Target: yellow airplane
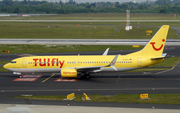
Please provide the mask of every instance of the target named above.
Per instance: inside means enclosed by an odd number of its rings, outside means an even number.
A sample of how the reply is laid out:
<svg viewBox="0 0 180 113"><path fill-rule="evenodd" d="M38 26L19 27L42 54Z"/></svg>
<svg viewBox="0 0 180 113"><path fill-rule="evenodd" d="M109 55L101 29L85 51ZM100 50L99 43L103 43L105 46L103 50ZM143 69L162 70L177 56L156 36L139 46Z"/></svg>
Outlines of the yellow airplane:
<svg viewBox="0 0 180 113"><path fill-rule="evenodd" d="M85 74L85 76L89 77L89 73L107 71L124 71L136 69L153 65L159 63L163 61L165 56L166 56L166 53L163 54L163 52L168 32L169 28L169 25L163 25L157 32L144 48L141 50L130 54L124 55L107 55L109 48L105 51L103 55L88 55L66 56L35 56L23 57L15 59L8 63L3 66L4 68L11 71L15 74L28 73L41 73L45 72L56 73L61 73L61 77L76 77L81 74Z"/></svg>

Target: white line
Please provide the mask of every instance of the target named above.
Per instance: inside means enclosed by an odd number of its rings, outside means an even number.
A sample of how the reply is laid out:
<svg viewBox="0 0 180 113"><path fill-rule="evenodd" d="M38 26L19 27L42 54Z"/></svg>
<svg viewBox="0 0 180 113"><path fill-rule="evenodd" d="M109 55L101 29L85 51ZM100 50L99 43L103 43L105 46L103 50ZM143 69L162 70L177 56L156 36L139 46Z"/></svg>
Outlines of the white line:
<svg viewBox="0 0 180 113"><path fill-rule="evenodd" d="M125 22L128 20L0 20L0 22ZM180 20L130 20L130 22L180 22Z"/></svg>
<svg viewBox="0 0 180 113"><path fill-rule="evenodd" d="M155 73L156 74L158 74L170 71L174 69L180 62L180 60L175 66L168 70L163 71Z"/></svg>

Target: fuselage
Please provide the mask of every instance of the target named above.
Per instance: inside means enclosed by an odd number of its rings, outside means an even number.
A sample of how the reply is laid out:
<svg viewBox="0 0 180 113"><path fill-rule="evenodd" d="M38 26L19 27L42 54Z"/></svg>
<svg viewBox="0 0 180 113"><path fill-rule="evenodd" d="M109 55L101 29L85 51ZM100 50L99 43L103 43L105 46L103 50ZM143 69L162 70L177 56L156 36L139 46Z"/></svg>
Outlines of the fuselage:
<svg viewBox="0 0 180 113"><path fill-rule="evenodd" d="M5 65L4 64L4 68L14 72L26 73L30 72L28 73L40 72L38 73L45 72L58 73L62 70L61 69L67 68L71 68L76 67L74 68L88 67L105 66L109 64L115 56L116 55L109 55L105 56L99 55L95 55L87 56L84 55L80 56L39 56L23 57L12 60L11 62ZM138 68L150 66L163 61L163 59L155 60L151 60L149 56L145 57L146 56L136 56L120 55L116 61L114 65L118 72L119 71L124 71L136 69ZM109 67L103 67L99 70L102 71L115 71L113 68Z"/></svg>

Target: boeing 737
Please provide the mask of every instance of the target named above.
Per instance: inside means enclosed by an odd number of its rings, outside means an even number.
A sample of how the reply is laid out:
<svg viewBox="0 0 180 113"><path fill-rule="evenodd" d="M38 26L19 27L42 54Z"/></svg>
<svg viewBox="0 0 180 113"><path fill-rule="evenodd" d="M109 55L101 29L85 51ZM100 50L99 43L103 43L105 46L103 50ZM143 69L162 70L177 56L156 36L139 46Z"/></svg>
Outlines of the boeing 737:
<svg viewBox="0 0 180 113"><path fill-rule="evenodd" d="M73 77L77 77L81 75L89 76L89 73L99 72L110 71L126 71L154 65L163 61L165 56L166 56L166 53L163 53L164 48L169 28L169 25L163 25L152 38L142 50L132 53L125 55L107 55L109 48L105 51L103 55L93 55L61 56L31 56L18 58L13 60L9 63L5 64L3 67L6 69L15 73L20 73L18 74L27 73L41 73L45 72L56 73L60 73L62 78L63 77L68 77L66 78Z"/></svg>

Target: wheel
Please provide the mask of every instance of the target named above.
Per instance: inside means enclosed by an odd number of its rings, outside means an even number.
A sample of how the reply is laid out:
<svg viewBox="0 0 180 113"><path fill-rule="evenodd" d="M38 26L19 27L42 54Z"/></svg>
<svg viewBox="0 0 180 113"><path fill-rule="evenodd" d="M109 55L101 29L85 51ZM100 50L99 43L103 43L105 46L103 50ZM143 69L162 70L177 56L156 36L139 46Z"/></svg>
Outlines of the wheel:
<svg viewBox="0 0 180 113"><path fill-rule="evenodd" d="M85 78L87 79L91 78L90 77L89 73L85 73Z"/></svg>
<svg viewBox="0 0 180 113"><path fill-rule="evenodd" d="M86 79L89 79L90 78L89 73L87 76L86 74Z"/></svg>

